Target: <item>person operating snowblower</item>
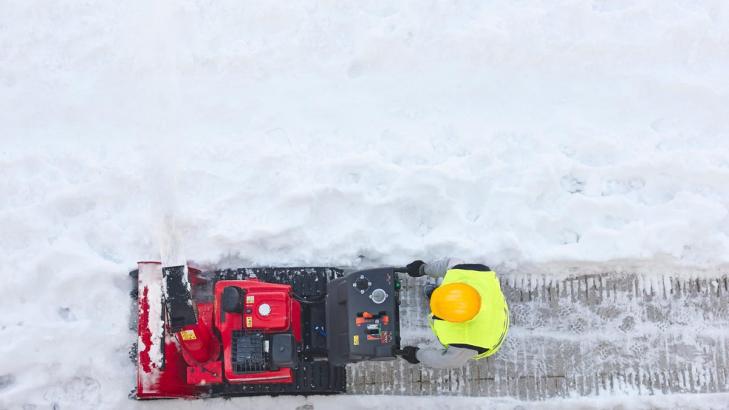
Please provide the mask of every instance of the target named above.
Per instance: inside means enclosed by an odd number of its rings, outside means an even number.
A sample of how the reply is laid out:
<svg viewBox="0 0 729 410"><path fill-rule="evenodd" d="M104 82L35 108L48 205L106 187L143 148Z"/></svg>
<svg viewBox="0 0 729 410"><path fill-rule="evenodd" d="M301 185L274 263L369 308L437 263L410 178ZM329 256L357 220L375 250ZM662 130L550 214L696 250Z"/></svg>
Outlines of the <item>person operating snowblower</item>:
<svg viewBox="0 0 729 410"><path fill-rule="evenodd" d="M471 359L478 360L492 355L498 351L504 340L509 328L509 310L495 273L487 266L480 264L464 264L461 260L450 258L427 264L419 259L407 265L407 274L412 277L428 276L440 283L426 286L426 295L429 299L431 312L429 319L432 330L443 347L423 349L412 346L406 346L394 353L412 364L421 363L425 366L436 368L456 368L464 366Z"/></svg>

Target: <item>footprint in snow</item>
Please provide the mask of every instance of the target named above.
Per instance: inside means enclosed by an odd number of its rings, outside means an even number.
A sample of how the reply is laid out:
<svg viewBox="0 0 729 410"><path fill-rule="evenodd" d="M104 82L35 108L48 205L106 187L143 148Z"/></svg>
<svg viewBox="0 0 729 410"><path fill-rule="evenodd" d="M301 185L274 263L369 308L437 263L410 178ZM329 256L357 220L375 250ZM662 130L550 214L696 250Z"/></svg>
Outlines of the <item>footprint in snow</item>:
<svg viewBox="0 0 729 410"><path fill-rule="evenodd" d="M563 190L572 194L582 193L584 190L586 184L585 180L570 174L571 175L566 175L561 178L560 183Z"/></svg>
<svg viewBox="0 0 729 410"><path fill-rule="evenodd" d="M67 322L71 322L76 320L75 316L69 307L59 307L57 311L58 314L61 318L62 319Z"/></svg>
<svg viewBox="0 0 729 410"><path fill-rule="evenodd" d="M3 374L5 375L0 375L0 391L1 391L14 384L15 382L15 377L11 374Z"/></svg>

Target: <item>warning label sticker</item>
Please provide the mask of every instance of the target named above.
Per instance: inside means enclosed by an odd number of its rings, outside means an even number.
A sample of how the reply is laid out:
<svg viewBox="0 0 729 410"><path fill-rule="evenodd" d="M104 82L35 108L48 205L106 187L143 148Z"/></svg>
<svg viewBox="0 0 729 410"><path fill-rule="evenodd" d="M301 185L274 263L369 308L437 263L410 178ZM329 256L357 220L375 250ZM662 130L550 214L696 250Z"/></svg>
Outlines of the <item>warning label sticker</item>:
<svg viewBox="0 0 729 410"><path fill-rule="evenodd" d="M255 301L255 296L253 295L249 295L251 296L246 296L246 304L253 304Z"/></svg>
<svg viewBox="0 0 729 410"><path fill-rule="evenodd" d="M192 330L182 330L180 333L181 336L184 341L192 340L196 340L197 338L195 332Z"/></svg>
<svg viewBox="0 0 729 410"><path fill-rule="evenodd" d="M246 327L250 328L251 326L252 328L252 318L253 317L250 316L246 317Z"/></svg>
<svg viewBox="0 0 729 410"><path fill-rule="evenodd" d="M358 346L359 344L359 335L354 335L353 338L353 345Z"/></svg>

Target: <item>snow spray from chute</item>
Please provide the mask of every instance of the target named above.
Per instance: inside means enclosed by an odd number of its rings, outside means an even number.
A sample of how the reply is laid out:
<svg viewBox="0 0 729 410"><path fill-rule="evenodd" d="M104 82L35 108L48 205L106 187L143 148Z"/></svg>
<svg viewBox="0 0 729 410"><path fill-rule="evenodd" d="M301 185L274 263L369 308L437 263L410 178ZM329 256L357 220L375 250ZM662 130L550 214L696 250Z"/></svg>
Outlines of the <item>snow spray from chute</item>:
<svg viewBox="0 0 729 410"><path fill-rule="evenodd" d="M185 265L186 261L182 247L182 235L178 227L174 216L168 214L164 216L163 220L161 222L158 234L161 261L163 266L176 266Z"/></svg>

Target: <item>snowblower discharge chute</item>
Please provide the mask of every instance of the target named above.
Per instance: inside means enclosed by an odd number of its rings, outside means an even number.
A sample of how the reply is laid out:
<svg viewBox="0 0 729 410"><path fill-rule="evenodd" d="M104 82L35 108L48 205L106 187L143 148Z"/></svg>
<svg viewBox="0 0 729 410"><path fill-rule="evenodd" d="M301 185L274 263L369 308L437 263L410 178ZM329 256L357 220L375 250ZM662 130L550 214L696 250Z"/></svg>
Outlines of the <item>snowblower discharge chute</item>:
<svg viewBox="0 0 729 410"><path fill-rule="evenodd" d="M185 265L164 267L158 262L139 262L137 270L130 272L136 283L137 330L138 334L136 361L138 368L135 398L141 399L290 394L308 395L342 393L346 387L345 364L365 360L392 360L394 349L399 349L399 282L395 268L364 270L344 276L341 269L320 267L290 268L243 268L203 272Z"/></svg>

